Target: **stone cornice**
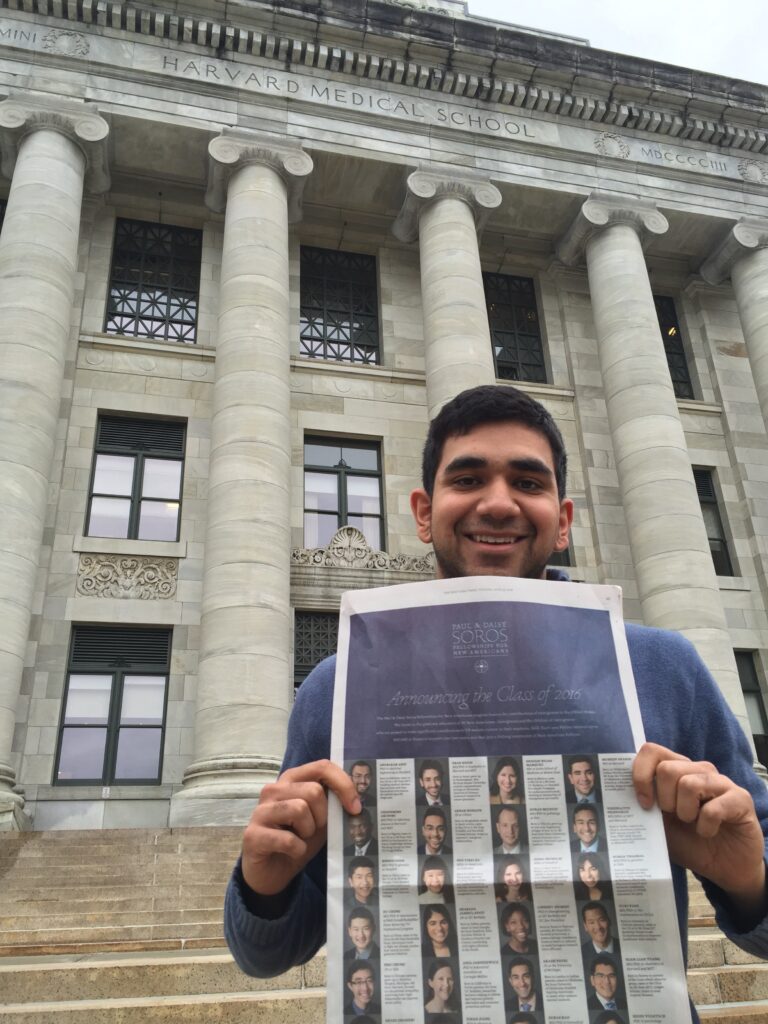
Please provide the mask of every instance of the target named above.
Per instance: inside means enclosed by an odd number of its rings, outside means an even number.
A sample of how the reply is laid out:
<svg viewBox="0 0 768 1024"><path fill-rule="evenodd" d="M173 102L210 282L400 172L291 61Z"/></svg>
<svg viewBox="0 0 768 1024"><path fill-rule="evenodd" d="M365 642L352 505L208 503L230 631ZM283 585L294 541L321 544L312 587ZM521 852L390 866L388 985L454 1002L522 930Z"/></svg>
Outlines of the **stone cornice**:
<svg viewBox="0 0 768 1024"><path fill-rule="evenodd" d="M234 170L249 163L259 163L270 167L281 176L287 187L289 223L297 223L301 218L301 199L305 180L313 168L312 158L298 145L290 147L268 137L236 129L226 128L209 143L209 174L205 202L210 209L216 212L223 212L226 206L228 180Z"/></svg>
<svg viewBox="0 0 768 1024"><path fill-rule="evenodd" d="M189 14L109 0L0 0L0 8L19 11L202 47L217 55L242 54L353 77L405 85L430 92L464 97L527 111L537 111L565 118L754 153L768 152L768 90L761 86L597 50L587 46L489 22L377 0L369 0L364 18L354 0L308 3L254 3L234 9L240 25L204 16L211 5L202 0L188 0ZM66 32L45 46L54 54L78 57L76 33ZM336 27L344 39L360 38L360 44L334 45ZM408 58L414 42L426 57ZM392 56L392 42L403 55ZM381 52L373 52L380 39Z"/></svg>
<svg viewBox="0 0 768 1024"><path fill-rule="evenodd" d="M593 234L613 224L626 224L631 226L643 241L650 236L664 234L668 229L668 221L652 202L640 199L628 200L593 192L581 207L575 219L556 247L557 256L565 265L572 266L581 261L588 240Z"/></svg>
<svg viewBox="0 0 768 1024"><path fill-rule="evenodd" d="M19 144L26 134L41 128L52 129L66 136L79 146L86 159L85 185L88 192L99 194L108 191L110 186L107 148L108 124L93 105L77 100L38 98L26 94L18 98L12 96L0 104L0 167L5 178L11 180L17 157Z"/></svg>
<svg viewBox="0 0 768 1024"><path fill-rule="evenodd" d="M470 207L473 213L477 230L481 230L491 211L500 206L502 199L500 191L486 178L455 175L449 171L444 173L437 170L426 169L413 172L407 177L405 200L391 230L398 240L408 243L416 240L418 236L418 223L421 210L442 196L449 196L460 199Z"/></svg>
<svg viewBox="0 0 768 1024"><path fill-rule="evenodd" d="M730 228L727 234L713 254L703 262L700 268L700 274L708 284L719 285L730 276L731 270L736 261L752 252L768 246L768 220L753 218L743 218Z"/></svg>

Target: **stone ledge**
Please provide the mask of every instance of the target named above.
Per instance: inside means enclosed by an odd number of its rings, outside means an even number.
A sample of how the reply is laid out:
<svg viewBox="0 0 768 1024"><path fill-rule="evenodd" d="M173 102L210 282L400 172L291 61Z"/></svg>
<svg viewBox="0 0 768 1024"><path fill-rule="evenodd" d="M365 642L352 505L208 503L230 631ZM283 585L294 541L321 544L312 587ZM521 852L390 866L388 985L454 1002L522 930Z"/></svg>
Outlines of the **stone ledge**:
<svg viewBox="0 0 768 1024"><path fill-rule="evenodd" d="M73 552L92 554L105 554L119 556L144 556L160 558L185 558L187 554L187 541L174 542L118 539L114 538L90 537L80 535L74 537L72 547Z"/></svg>
<svg viewBox="0 0 768 1024"><path fill-rule="evenodd" d="M125 352L152 352L165 355L170 355L185 359L197 359L213 361L215 357L215 349L183 342L150 340L138 337L103 333L105 334L80 334L80 346L95 348L103 347Z"/></svg>

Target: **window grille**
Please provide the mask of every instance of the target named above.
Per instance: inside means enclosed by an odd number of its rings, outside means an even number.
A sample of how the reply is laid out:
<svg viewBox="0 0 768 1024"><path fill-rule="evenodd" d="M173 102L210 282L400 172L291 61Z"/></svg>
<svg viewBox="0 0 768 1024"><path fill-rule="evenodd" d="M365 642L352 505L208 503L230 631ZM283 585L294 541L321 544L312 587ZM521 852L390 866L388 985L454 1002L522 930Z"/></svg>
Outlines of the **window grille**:
<svg viewBox="0 0 768 1024"><path fill-rule="evenodd" d="M672 298L664 296L654 296L654 301L675 396L681 399L694 399L694 393L674 301Z"/></svg>
<svg viewBox="0 0 768 1024"><path fill-rule="evenodd" d="M294 685L297 689L314 667L326 657L336 652L338 637L338 614L334 612L318 612L296 611L294 626Z"/></svg>
<svg viewBox="0 0 768 1024"><path fill-rule="evenodd" d="M483 273L483 280L497 379L514 380L546 383L547 377L533 279L494 273Z"/></svg>
<svg viewBox="0 0 768 1024"><path fill-rule="evenodd" d="M130 219L118 219L116 223L109 293L104 332L138 337L169 340L191 344L195 344L199 296L202 247L202 231Z"/></svg>
<svg viewBox="0 0 768 1024"><path fill-rule="evenodd" d="M326 547L339 528L346 524L361 530L372 550L383 550L384 543L379 445L329 437L306 437L304 448L304 547Z"/></svg>
<svg viewBox="0 0 768 1024"><path fill-rule="evenodd" d="M348 362L374 364L379 362L378 292L375 258L369 255L302 246L300 266L300 353L307 357Z"/></svg>
<svg viewBox="0 0 768 1024"><path fill-rule="evenodd" d="M741 685L743 693L748 717L755 744L758 761L764 765L768 765L768 717L755 663L755 651L734 651Z"/></svg>
<svg viewBox="0 0 768 1024"><path fill-rule="evenodd" d="M712 471L705 469L694 469L694 478L704 520L716 574L722 576L734 576L734 571L716 495Z"/></svg>

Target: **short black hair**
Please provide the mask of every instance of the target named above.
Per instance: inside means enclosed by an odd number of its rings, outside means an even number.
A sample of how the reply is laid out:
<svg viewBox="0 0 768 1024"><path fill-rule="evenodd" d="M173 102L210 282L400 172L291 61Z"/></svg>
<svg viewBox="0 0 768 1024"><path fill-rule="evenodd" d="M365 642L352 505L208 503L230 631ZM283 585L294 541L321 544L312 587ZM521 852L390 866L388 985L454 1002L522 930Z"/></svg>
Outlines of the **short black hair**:
<svg viewBox="0 0 768 1024"><path fill-rule="evenodd" d="M611 954L603 953L594 956L590 963L589 971L590 975L594 975L597 967L601 965L613 967L618 974L617 962Z"/></svg>
<svg viewBox="0 0 768 1024"><path fill-rule="evenodd" d="M567 769L570 774L575 764L582 763L587 763L594 772L595 768L595 758L590 755L572 755L567 758Z"/></svg>
<svg viewBox="0 0 768 1024"><path fill-rule="evenodd" d="M446 826L447 828L447 815L442 807L432 805L426 809L422 818L422 826L428 817L440 817Z"/></svg>
<svg viewBox="0 0 768 1024"><path fill-rule="evenodd" d="M438 772L442 778L444 771L443 767L440 762L434 759L426 759L421 762L419 769L419 778L423 777L424 772L428 770L434 770Z"/></svg>
<svg viewBox="0 0 768 1024"><path fill-rule="evenodd" d="M353 907L349 912L347 916L347 926L350 927L354 919L364 919L375 928L375 919L370 909L360 906L362 907Z"/></svg>
<svg viewBox="0 0 768 1024"><path fill-rule="evenodd" d="M345 979L346 983L350 982L353 975L360 970L367 970L370 974L375 984L376 978L376 974L372 963L368 960L355 960L350 963L345 972Z"/></svg>
<svg viewBox="0 0 768 1024"><path fill-rule="evenodd" d="M507 904L503 910L500 919L500 924L503 930L514 913L521 913L530 927L532 923L531 913L524 904L518 901Z"/></svg>
<svg viewBox="0 0 768 1024"><path fill-rule="evenodd" d="M465 435L477 426L498 422L516 422L541 433L549 443L552 453L559 499L564 499L566 491L567 457L561 433L550 413L538 402L519 390L508 385L481 385L462 392L446 404L430 423L422 458L422 484L428 495L432 496L436 474L446 440L450 437Z"/></svg>
<svg viewBox="0 0 768 1024"><path fill-rule="evenodd" d="M372 860L364 856L357 856L352 858L349 862L347 870L347 877L351 878L355 870L362 868L370 869L371 871L375 872L375 866Z"/></svg>
<svg viewBox="0 0 768 1024"><path fill-rule="evenodd" d="M593 910L599 910L605 918L610 922L610 918L604 904L599 901L588 901L582 908L581 913L582 921L586 921L586 912Z"/></svg>

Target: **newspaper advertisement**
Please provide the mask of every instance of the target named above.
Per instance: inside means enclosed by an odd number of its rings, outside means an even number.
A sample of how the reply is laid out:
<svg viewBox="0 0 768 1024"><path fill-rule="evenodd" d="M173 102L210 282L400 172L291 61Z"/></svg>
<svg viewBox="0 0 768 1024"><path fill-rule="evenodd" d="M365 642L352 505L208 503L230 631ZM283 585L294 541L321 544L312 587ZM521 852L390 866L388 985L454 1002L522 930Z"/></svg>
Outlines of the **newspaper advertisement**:
<svg viewBox="0 0 768 1024"><path fill-rule="evenodd" d="M349 772L361 798L362 812L349 816L332 800L329 819L327 1020L373 1024L676 1024L690 1016L670 869L660 812L640 809L630 781L633 756L644 737L625 636L619 588L507 578L472 577L347 593L342 603L332 728L332 758Z"/></svg>

